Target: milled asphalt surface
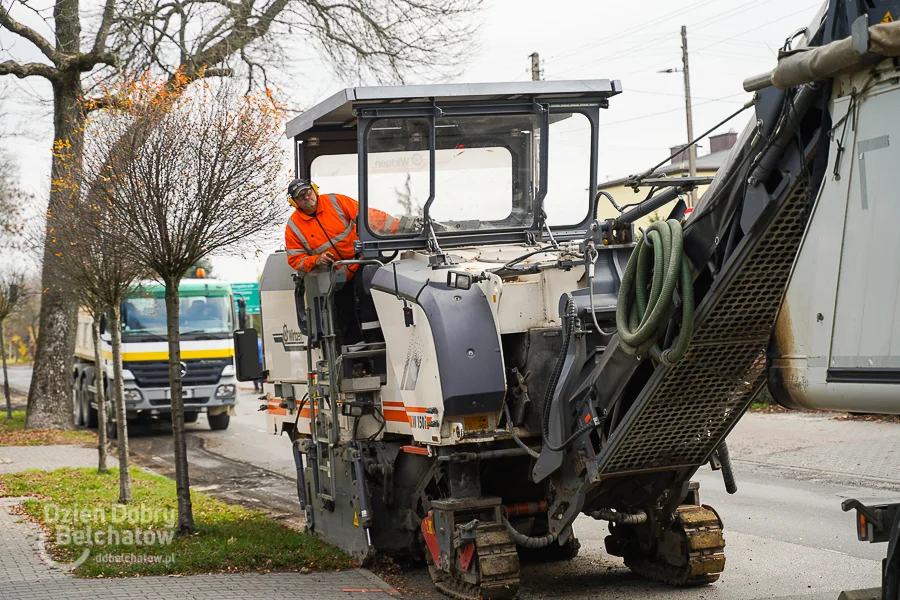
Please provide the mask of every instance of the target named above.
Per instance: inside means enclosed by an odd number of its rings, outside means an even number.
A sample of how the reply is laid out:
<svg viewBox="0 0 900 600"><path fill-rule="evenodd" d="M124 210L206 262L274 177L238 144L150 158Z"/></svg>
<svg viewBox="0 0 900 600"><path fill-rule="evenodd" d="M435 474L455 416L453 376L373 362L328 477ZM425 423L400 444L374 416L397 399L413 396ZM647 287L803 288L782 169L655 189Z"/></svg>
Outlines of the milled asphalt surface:
<svg viewBox="0 0 900 600"><path fill-rule="evenodd" d="M726 493L719 474L705 467L698 472L702 501L715 507L725 522L727 566L718 583L701 588L679 589L638 579L616 558L605 554L603 539L608 534L604 524L582 516L574 525L582 545L581 555L569 563L523 564L521 600L570 599L706 598L728 600L770 598L836 599L842 590L874 587L880 584L880 564L887 546L856 542L854 516L840 511L840 502L847 497L900 501L900 424L834 420L834 415L802 413L752 414L746 415L729 438L740 490L733 496ZM270 515L283 518L298 517L294 484L295 471L288 440L265 432L265 413L257 411L261 403L251 391L243 391L228 431L210 432L203 417L191 427L193 483L210 468L218 474L218 492L236 501L270 505ZM444 598L434 590L425 568L402 565L402 575L385 575L406 597L426 600ZM168 450L169 436L137 434L132 443L139 454L145 447L157 453L157 465ZM254 466L263 477L252 484Z"/></svg>
<svg viewBox="0 0 900 600"><path fill-rule="evenodd" d="M880 564L887 545L856 542L853 514L840 512L840 502L847 497L900 501L900 424L836 420L834 415L803 413L752 414L746 415L728 439L740 489L735 496L725 493L720 475L705 467L698 472L702 501L715 507L725 522L727 566L718 583L701 588L679 589L642 580L631 574L618 559L604 553L605 524L582 516L574 526L583 546L579 557L567 563L523 564L521 600L572 599L706 598L728 600L769 598L836 599L841 590L874 587L880 584ZM210 432L203 416L189 430L192 483L212 494L267 510L273 517L300 523L294 483L295 473L288 440L265 432L265 412L257 412L260 402L251 391L242 391L237 411L227 432ZM133 432L132 449L143 462L151 461L155 470L164 472L170 463L170 439L167 427ZM444 598L434 590L424 568L403 565L401 574L385 575L408 599Z"/></svg>

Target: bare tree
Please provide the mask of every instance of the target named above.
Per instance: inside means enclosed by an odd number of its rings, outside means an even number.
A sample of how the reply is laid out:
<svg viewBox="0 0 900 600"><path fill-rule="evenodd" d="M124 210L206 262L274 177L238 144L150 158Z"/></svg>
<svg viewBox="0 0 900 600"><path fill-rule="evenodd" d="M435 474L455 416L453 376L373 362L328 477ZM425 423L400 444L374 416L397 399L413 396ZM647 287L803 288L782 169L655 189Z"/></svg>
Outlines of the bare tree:
<svg viewBox="0 0 900 600"><path fill-rule="evenodd" d="M108 168L116 159L112 154L119 150L119 134L116 127L122 119L116 109L94 112L87 122L82 155L78 160L63 161L60 169L66 176L56 183L61 188L71 189L70 203L65 214L58 219L54 235L58 250L52 257L61 275L60 283L77 292L80 305L91 314L94 352L94 383L98 413L98 471L105 471L107 437L117 438L120 487L119 503L128 503L132 500L126 406L124 396L121 330L121 306L127 295L146 271L127 256L128 240L116 232L120 227L103 191L111 183L107 180ZM111 398L115 417L115 427L107 411L104 364L101 353L101 319L109 312L113 378Z"/></svg>
<svg viewBox="0 0 900 600"><path fill-rule="evenodd" d="M4 383L4 393L6 401L7 419L12 419L11 394L8 377L6 349L4 333L4 324L6 320L16 309L23 297L25 278L23 273L16 271L0 272L0 356L2 356L2 364Z"/></svg>
<svg viewBox="0 0 900 600"><path fill-rule="evenodd" d="M283 218L283 203L278 201L283 157L280 142L283 111L268 94L238 98L228 86L213 87L203 81L185 90L175 90L170 94L138 94L149 102L127 102L117 123L108 127L110 134L125 142L117 158L106 163L104 175L107 211L117 224L115 230L126 242L125 255L164 283L168 343L169 375L175 456L179 530L185 533L194 529L185 438L179 327L179 287L182 277L205 256L250 243L251 239Z"/></svg>
<svg viewBox="0 0 900 600"><path fill-rule="evenodd" d="M0 248L7 249L16 247L18 238L22 231L23 206L29 197L19 186L15 162L8 153L0 147Z"/></svg>
<svg viewBox="0 0 900 600"><path fill-rule="evenodd" d="M380 81L402 81L410 72L421 78L444 77L459 70L463 56L472 51L472 36L477 24L471 17L479 9L481 0L185 0L162 2L154 0L105 0L100 12L82 7L80 0L56 0L47 11L36 10L27 0L0 3L0 27L42 54L39 61L23 62L10 49L0 48L0 75L12 75L20 79L37 76L50 82L53 91L54 151L51 181L60 180L63 159L81 160L85 107L104 108L105 102L83 105L78 98L92 95L94 82L106 82L121 72L149 72L175 80L180 72L190 80L203 76L243 76L251 87L259 81L267 82L274 69L303 62L315 53L341 77L355 80L366 75ZM60 276L53 261L44 260L40 329L54 334L40 337L35 358L34 375L28 401L27 427L73 428L72 412L68 408L69 375L74 347L75 308L71 296L59 284ZM64 190L51 186L47 231L52 231L70 201L71 190ZM43 18L54 37L47 38L20 17L27 13ZM45 259L59 251L51 235L47 234ZM306 55L298 56L296 49L301 42L307 42Z"/></svg>

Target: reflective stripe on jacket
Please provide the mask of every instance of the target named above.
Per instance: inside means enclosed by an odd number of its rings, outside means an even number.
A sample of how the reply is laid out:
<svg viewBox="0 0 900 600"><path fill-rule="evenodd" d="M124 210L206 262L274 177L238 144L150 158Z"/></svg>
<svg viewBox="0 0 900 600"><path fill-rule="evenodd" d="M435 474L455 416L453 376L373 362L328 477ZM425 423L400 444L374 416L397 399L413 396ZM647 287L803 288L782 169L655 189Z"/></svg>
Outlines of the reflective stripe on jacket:
<svg viewBox="0 0 900 600"><path fill-rule="evenodd" d="M298 209L294 210L285 228L285 244L289 265L296 270L312 271L315 267L316 256L325 252L330 252L336 260L349 260L355 258L354 242L358 239L356 228L356 222L358 215L358 202L351 198L340 194L323 194L318 197L316 213L310 216ZM381 211L369 208L369 224L374 229L396 234L400 221ZM357 265L350 265L346 278L349 280L357 270Z"/></svg>

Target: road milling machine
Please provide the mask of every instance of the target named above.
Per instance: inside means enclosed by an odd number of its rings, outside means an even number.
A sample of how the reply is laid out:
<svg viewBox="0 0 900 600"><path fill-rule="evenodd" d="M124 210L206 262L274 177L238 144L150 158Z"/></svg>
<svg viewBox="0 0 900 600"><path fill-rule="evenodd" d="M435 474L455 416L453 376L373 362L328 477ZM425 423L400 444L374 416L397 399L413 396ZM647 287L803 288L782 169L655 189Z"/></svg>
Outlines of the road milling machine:
<svg viewBox="0 0 900 600"><path fill-rule="evenodd" d="M602 117L623 90L616 80L571 81L349 88L289 121L286 133L295 145L296 172L328 192L351 195L359 200L356 253L320 270L293 272L282 251L268 257L260 282L264 365L258 361L255 329L234 332L239 379L264 378L268 431L292 438L300 501L310 530L364 562L377 554L426 559L436 587L455 599L514 598L519 586L519 559L558 560L573 557L579 546L571 525L582 514L609 523L606 549L639 575L679 586L714 583L725 566L723 523L713 508L703 504L693 474L706 464L722 471L728 492L737 490L725 439L767 381L781 402L837 408L840 401L815 393L870 370L873 385L890 382L883 364L830 365L828 350L800 361L799 354L829 343L822 333L836 318L809 278L863 277L878 242L898 245L889 228L900 209L886 175L898 160L889 138L900 137L900 78L898 28L880 23L893 7L870 1L826 3L812 24L787 41L776 70L744 84L755 93L744 108L751 116L735 147L688 218L683 197L704 178L664 178L652 168L630 179L641 200L635 205L596 191L598 154ZM334 299L349 286L375 311L341 312ZM877 275L896 303L898 247ZM846 302L868 302L866 293L854 288ZM885 339L900 336L896 325L877 332ZM643 224L658 210L666 219ZM787 289L792 309L780 308ZM900 412L900 401L879 404Z"/></svg>

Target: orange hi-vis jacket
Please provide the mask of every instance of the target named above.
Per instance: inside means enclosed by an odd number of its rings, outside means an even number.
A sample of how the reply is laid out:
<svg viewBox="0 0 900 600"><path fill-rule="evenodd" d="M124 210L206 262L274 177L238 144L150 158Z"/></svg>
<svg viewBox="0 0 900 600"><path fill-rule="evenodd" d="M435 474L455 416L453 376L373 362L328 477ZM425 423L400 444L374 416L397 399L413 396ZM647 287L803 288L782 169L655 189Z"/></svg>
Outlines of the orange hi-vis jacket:
<svg viewBox="0 0 900 600"><path fill-rule="evenodd" d="M359 209L357 201L347 196L339 194L323 194L319 196L315 215L309 215L298 209L294 210L285 228L285 242L288 264L296 270L312 271L315 267L316 256L330 251L336 260L350 260L356 257L354 243L358 238L356 224ZM389 233L397 233L400 224L399 220L379 210L369 209L369 226L378 231ZM346 279L351 280L359 265L349 265Z"/></svg>

